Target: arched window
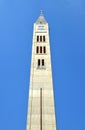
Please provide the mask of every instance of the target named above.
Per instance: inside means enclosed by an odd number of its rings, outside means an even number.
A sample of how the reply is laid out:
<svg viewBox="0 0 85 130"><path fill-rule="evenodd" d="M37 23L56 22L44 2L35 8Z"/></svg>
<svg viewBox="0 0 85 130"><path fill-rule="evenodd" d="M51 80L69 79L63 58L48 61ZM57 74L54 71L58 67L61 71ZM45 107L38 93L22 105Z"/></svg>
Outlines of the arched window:
<svg viewBox="0 0 85 130"><path fill-rule="evenodd" d="M43 36L43 42L45 42L45 36Z"/></svg>
<svg viewBox="0 0 85 130"><path fill-rule="evenodd" d="M43 50L43 52L46 53L46 47L44 45Z"/></svg>
<svg viewBox="0 0 85 130"><path fill-rule="evenodd" d="M44 59L42 59L42 66L44 66Z"/></svg>
<svg viewBox="0 0 85 130"><path fill-rule="evenodd" d="M37 36L37 42L39 42L39 36Z"/></svg>
<svg viewBox="0 0 85 130"><path fill-rule="evenodd" d="M40 42L42 42L42 36L40 36Z"/></svg>
<svg viewBox="0 0 85 130"><path fill-rule="evenodd" d="M40 65L40 59L38 59L38 68Z"/></svg>
<svg viewBox="0 0 85 130"><path fill-rule="evenodd" d="M42 47L40 45L40 53L42 53Z"/></svg>

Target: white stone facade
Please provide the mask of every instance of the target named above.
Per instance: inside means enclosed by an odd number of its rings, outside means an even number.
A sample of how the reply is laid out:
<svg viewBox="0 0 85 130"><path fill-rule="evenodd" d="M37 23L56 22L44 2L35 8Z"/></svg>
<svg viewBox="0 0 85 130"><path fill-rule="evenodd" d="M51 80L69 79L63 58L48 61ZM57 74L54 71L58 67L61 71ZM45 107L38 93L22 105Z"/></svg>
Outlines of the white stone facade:
<svg viewBox="0 0 85 130"><path fill-rule="evenodd" d="M28 107L27 124L26 130L56 130L56 123L55 114L54 97L53 91L52 74L51 64L50 49L49 33L49 29L48 24L45 19L43 15L41 14L37 21L34 24L33 40L32 51L31 71L30 76L30 81L29 94Z"/></svg>

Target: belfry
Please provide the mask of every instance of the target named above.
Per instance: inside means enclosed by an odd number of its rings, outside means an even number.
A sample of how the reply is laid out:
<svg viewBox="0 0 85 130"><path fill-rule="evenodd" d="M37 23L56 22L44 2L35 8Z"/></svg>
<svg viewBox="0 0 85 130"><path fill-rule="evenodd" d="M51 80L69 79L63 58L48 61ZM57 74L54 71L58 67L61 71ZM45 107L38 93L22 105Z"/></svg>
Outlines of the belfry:
<svg viewBox="0 0 85 130"><path fill-rule="evenodd" d="M29 90L28 108L27 123L26 130L55 130L57 129L56 126L55 107L54 104L54 96L53 89L52 74L51 61L50 48L49 31L49 27L47 22L41 10L41 13L39 17L35 23L34 24L33 36L32 53L31 66Z"/></svg>

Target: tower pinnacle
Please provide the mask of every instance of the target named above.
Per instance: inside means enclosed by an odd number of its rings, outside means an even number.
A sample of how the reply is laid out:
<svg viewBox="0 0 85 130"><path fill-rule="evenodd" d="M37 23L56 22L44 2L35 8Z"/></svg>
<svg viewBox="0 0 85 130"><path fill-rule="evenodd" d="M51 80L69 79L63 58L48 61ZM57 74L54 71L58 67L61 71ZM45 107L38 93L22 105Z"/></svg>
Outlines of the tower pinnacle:
<svg viewBox="0 0 85 130"><path fill-rule="evenodd" d="M43 14L43 11L41 9L40 14L40 15L36 22L36 24L46 24L47 22Z"/></svg>

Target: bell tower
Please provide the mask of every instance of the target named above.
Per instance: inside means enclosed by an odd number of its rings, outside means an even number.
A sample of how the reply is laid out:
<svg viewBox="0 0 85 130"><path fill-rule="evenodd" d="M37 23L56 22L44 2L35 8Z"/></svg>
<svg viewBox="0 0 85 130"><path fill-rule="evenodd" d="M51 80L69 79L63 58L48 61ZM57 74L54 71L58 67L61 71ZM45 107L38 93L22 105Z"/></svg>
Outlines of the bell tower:
<svg viewBox="0 0 85 130"><path fill-rule="evenodd" d="M32 53L31 65L30 80L29 92L28 107L27 123L26 130L56 130L56 123L55 114L54 97L53 89L52 74L51 61L50 48L49 31L49 27L47 22L42 12L41 10L40 16L34 24L33 36Z"/></svg>

